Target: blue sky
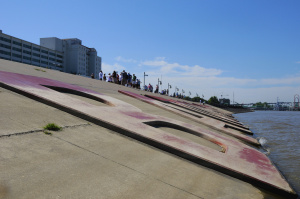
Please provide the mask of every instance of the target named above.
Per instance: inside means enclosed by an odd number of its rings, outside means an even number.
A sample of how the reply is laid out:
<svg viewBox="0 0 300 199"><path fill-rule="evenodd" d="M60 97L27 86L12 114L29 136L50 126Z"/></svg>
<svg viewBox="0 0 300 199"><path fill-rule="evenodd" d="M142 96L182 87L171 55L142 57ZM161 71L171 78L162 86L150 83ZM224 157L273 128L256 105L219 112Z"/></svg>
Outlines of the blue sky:
<svg viewBox="0 0 300 199"><path fill-rule="evenodd" d="M162 88L166 90L168 83L172 85L171 93L177 87L186 94L190 91L193 97L197 94L207 99L214 95L218 97L225 96L233 100L240 103L257 102L276 102L277 98L281 101L294 101L294 95L300 93L300 1L296 0L189 0L147 0L67 1L30 1L0 0L1 7L0 18L0 28L4 33L38 44L41 37L80 38L85 46L97 48L98 55L102 57L102 68L105 73L124 70L134 73L143 81L143 72L149 75L146 79L146 83L157 84L158 78L162 80Z"/></svg>

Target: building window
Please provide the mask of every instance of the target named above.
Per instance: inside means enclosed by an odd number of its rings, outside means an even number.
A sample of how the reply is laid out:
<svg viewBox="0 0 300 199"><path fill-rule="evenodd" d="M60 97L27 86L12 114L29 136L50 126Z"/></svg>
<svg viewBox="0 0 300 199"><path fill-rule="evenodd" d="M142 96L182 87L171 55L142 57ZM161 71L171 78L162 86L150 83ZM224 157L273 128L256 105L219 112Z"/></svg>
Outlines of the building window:
<svg viewBox="0 0 300 199"><path fill-rule="evenodd" d="M49 55L55 56L55 53L49 52Z"/></svg>
<svg viewBox="0 0 300 199"><path fill-rule="evenodd" d="M23 50L23 53L30 55L31 55L31 52L26 50Z"/></svg>
<svg viewBox="0 0 300 199"><path fill-rule="evenodd" d="M40 49L36 47L33 47L33 50L40 52Z"/></svg>
<svg viewBox="0 0 300 199"><path fill-rule="evenodd" d="M9 45L1 44L0 44L0 48L1 47L8 49L12 49L11 48Z"/></svg>
<svg viewBox="0 0 300 199"><path fill-rule="evenodd" d="M20 46L22 46L22 44L20 42L14 41L13 40L13 44Z"/></svg>
<svg viewBox="0 0 300 199"><path fill-rule="evenodd" d="M49 60L54 61L56 61L56 59L49 57Z"/></svg>
<svg viewBox="0 0 300 199"><path fill-rule="evenodd" d="M31 58L29 57L23 56L23 59L31 61Z"/></svg>
<svg viewBox="0 0 300 199"><path fill-rule="evenodd" d="M55 60L60 63L62 63L62 60L57 60L59 59Z"/></svg>
<svg viewBox="0 0 300 199"><path fill-rule="evenodd" d="M41 61L41 63L48 65L48 62L44 61Z"/></svg>
<svg viewBox="0 0 300 199"><path fill-rule="evenodd" d="M11 48L15 51L22 52L22 50L18 48L15 47Z"/></svg>
<svg viewBox="0 0 300 199"><path fill-rule="evenodd" d="M9 52L5 52L7 51L0 50L0 54L9 55L10 57L11 53Z"/></svg>
<svg viewBox="0 0 300 199"><path fill-rule="evenodd" d="M33 58L32 57L32 61L37 62L38 62L39 64L40 60Z"/></svg>
<svg viewBox="0 0 300 199"><path fill-rule="evenodd" d="M13 58L14 57L21 58L22 56L18 54L12 53Z"/></svg>
<svg viewBox="0 0 300 199"><path fill-rule="evenodd" d="M5 37L0 37L0 40L10 43L11 43L11 39L3 38Z"/></svg>
<svg viewBox="0 0 300 199"><path fill-rule="evenodd" d="M31 53L34 55L32 56L40 57L40 54L35 53Z"/></svg>
<svg viewBox="0 0 300 199"><path fill-rule="evenodd" d="M42 53L48 54L48 51L44 50L41 50Z"/></svg>
<svg viewBox="0 0 300 199"><path fill-rule="evenodd" d="M48 57L43 55L41 55L42 58L47 59L48 59Z"/></svg>
<svg viewBox="0 0 300 199"><path fill-rule="evenodd" d="M31 49L31 46L26 44L23 44L23 47L30 49Z"/></svg>
<svg viewBox="0 0 300 199"><path fill-rule="evenodd" d="M63 58L63 56L61 55L57 55L59 54L55 55L59 58Z"/></svg>
<svg viewBox="0 0 300 199"><path fill-rule="evenodd" d="M7 60L11 60L12 59L8 58L1 56L1 55L0 53L0 58L3 59Z"/></svg>

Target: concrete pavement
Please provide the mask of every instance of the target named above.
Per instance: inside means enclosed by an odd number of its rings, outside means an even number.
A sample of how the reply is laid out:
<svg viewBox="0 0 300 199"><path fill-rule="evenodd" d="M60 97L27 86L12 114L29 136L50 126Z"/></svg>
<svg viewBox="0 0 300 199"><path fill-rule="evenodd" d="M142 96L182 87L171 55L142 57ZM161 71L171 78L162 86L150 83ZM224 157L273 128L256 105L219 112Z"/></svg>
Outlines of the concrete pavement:
<svg viewBox="0 0 300 199"><path fill-rule="evenodd" d="M2 113L0 119L1 128L0 163L0 192L3 198L142 198L247 198L280 197L247 183L194 163L141 142L89 122L54 108L27 98L1 87L0 94L1 104L0 109ZM118 93L120 88L138 93L142 92L112 84L45 69L46 72L35 70L37 67L30 66L18 63L0 60L0 70L37 76L58 80L82 87L91 89L135 106L143 112L155 114L188 123L218 133L215 129L211 129L198 123L185 118ZM41 131L43 126L50 122L54 122L66 128L59 132L53 132L52 136L46 135ZM183 134L179 134L185 139L196 139ZM103 107L108 106L99 102L92 102ZM91 99L80 98L90 104ZM98 114L107 114L104 110Z"/></svg>

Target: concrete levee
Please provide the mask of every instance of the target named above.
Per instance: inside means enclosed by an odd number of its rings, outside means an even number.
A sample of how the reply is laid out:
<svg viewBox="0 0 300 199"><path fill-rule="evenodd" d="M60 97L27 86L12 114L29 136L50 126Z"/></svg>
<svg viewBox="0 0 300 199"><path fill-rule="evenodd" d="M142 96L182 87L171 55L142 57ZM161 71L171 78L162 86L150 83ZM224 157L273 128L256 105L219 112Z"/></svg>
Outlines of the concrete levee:
<svg viewBox="0 0 300 199"><path fill-rule="evenodd" d="M1 126L0 133L0 198L265 198L282 198L278 194L272 193L249 183L245 182L156 148L146 143L141 142L67 113L24 96L5 88L0 88L1 110L0 122ZM216 129L212 129L189 119L124 95L117 92L119 89L126 90L140 94L146 94L144 92L121 86L50 70L8 61L0 60L0 71L5 71L47 78L64 82L92 90L120 100L130 104L142 110L142 112L166 117L190 124L214 132L219 133ZM54 132L50 136L43 133L42 127L51 122L54 122L63 127L62 131ZM179 134L187 139L194 139L189 135ZM88 103L94 103L90 99L80 98ZM106 112L99 112L99 114L106 114ZM196 141L201 144L201 140Z"/></svg>

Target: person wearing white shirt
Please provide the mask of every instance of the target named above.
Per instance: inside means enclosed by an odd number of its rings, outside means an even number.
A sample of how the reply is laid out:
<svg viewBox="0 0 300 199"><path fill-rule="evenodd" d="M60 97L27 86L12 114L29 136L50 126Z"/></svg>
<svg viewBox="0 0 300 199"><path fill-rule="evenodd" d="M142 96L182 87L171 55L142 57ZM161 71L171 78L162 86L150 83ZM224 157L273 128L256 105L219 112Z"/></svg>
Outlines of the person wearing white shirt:
<svg viewBox="0 0 300 199"><path fill-rule="evenodd" d="M108 77L107 83L108 82L112 82L112 76L109 72Z"/></svg>
<svg viewBox="0 0 300 199"><path fill-rule="evenodd" d="M101 82L103 78L103 74L102 69L99 73L99 79Z"/></svg>

